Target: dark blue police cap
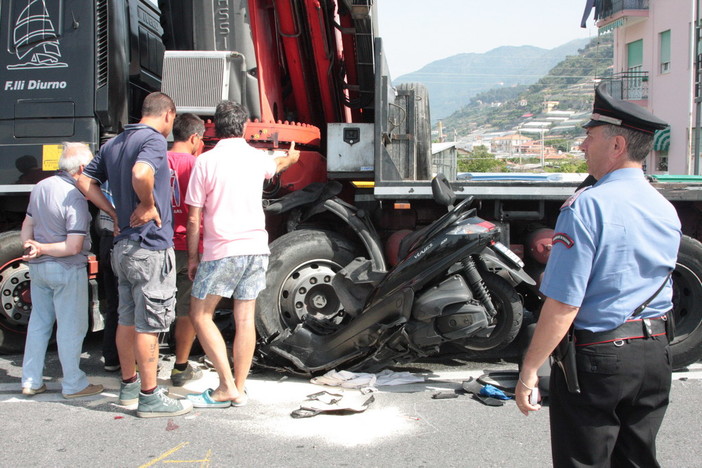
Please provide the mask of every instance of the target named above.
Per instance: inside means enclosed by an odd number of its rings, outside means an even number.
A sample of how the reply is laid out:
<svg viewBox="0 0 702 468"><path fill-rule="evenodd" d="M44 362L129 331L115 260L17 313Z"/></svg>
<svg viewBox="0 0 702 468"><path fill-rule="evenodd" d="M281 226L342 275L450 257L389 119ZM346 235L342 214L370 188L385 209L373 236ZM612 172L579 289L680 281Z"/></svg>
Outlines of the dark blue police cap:
<svg viewBox="0 0 702 468"><path fill-rule="evenodd" d="M607 84L603 82L599 84L596 89L593 110L590 121L583 125L583 129L601 125L609 124L623 127L648 134L652 134L657 130L665 129L669 125L644 108L634 103L614 98L609 93L607 89Z"/></svg>

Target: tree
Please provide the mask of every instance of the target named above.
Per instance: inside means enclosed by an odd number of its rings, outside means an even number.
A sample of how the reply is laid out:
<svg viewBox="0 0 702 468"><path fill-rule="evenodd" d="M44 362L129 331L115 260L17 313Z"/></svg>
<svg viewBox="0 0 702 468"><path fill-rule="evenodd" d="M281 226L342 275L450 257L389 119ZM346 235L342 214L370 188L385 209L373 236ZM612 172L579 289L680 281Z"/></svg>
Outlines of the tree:
<svg viewBox="0 0 702 468"><path fill-rule="evenodd" d="M566 162L553 164L545 169L545 172L577 173L588 173L587 163L583 160L584 161L568 161Z"/></svg>
<svg viewBox="0 0 702 468"><path fill-rule="evenodd" d="M566 153L571 150L570 149L570 141L566 139L561 138L557 139L549 139L548 142L549 145L564 153Z"/></svg>
<svg viewBox="0 0 702 468"><path fill-rule="evenodd" d="M473 151L470 156L458 160L458 168L459 172L506 172L506 161L496 159L494 155L489 152L486 146L481 145L473 148Z"/></svg>

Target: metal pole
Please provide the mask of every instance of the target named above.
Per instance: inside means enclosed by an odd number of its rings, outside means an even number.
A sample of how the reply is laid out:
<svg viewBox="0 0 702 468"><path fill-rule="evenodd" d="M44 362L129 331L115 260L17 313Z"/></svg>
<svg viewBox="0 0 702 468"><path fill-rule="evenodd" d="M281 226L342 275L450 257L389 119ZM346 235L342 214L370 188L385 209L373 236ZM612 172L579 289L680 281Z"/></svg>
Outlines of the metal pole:
<svg viewBox="0 0 702 468"><path fill-rule="evenodd" d="M545 171L545 149L544 134L545 132L542 128L541 133L541 163L542 171Z"/></svg>
<svg viewBox="0 0 702 468"><path fill-rule="evenodd" d="M694 62L695 70L695 75L694 96L696 108L695 126L694 157L694 175L700 175L700 139L702 135L702 100L700 94L700 84L702 64L700 58L700 26L700 0L697 0L694 16L694 33L693 37L695 42L694 46L695 54Z"/></svg>

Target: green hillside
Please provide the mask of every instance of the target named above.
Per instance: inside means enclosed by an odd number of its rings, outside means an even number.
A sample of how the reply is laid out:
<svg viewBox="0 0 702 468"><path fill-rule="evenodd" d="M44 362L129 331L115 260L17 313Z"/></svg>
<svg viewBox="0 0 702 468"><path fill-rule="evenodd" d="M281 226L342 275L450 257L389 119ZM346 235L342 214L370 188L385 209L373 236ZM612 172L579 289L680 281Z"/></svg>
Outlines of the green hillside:
<svg viewBox="0 0 702 468"><path fill-rule="evenodd" d="M594 88L597 79L611 75L613 55L612 34L607 34L593 40L575 55L569 56L548 72L548 74L532 85L497 88L479 94L472 98L466 106L443 120L445 134L455 135L459 138L479 129L487 131L507 131L533 119L543 116L546 110L572 111L576 113L585 113L591 110ZM554 138L558 133L568 136L578 135L583 133L580 127L570 131L566 130L549 134Z"/></svg>
<svg viewBox="0 0 702 468"><path fill-rule="evenodd" d="M532 46L502 46L483 53L465 53L455 55L429 63L419 70L399 77L392 82L396 84L414 82L420 82L426 86L431 97L431 116L435 120L448 117L477 94L497 86L507 87L533 84L566 57L575 54L587 44L588 39L577 39L550 50Z"/></svg>

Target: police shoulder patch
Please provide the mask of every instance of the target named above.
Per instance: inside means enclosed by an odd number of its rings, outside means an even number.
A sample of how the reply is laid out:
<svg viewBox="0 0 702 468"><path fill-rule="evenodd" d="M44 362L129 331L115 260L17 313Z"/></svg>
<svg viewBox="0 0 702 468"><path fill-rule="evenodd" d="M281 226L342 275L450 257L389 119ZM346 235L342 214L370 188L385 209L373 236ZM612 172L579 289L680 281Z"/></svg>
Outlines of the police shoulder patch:
<svg viewBox="0 0 702 468"><path fill-rule="evenodd" d="M565 208L570 207L575 201L583 192L591 187L592 186L587 186L578 190L566 200L560 208L561 210Z"/></svg>
<svg viewBox="0 0 702 468"><path fill-rule="evenodd" d="M570 249L575 243L567 234L563 233L555 233L552 239L552 244L561 243L566 246L566 248Z"/></svg>

